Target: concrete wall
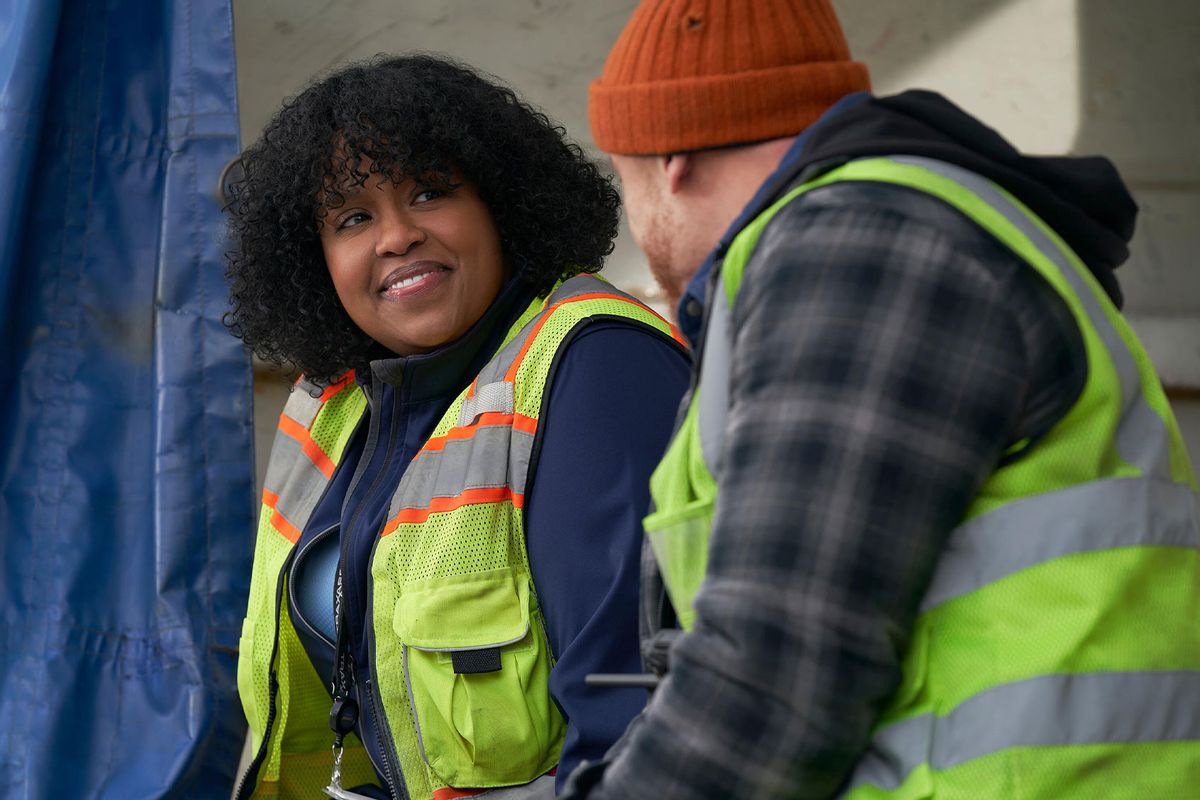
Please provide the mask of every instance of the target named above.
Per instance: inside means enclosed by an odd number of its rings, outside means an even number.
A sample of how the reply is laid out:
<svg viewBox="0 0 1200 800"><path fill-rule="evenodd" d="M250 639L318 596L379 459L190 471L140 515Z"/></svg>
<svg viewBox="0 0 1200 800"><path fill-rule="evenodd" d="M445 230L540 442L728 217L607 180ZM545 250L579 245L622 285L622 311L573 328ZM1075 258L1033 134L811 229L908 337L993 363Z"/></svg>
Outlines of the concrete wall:
<svg viewBox="0 0 1200 800"><path fill-rule="evenodd" d="M1104 153L1112 157L1128 180L1143 210L1131 261L1118 272L1127 296L1126 311L1168 383L1193 455L1200 456L1200 271L1195 263L1200 243L1200 47L1200 1L1185 0L834 0L854 52L871 67L878 93L918 86L940 90L1030 152ZM500 76L565 125L571 135L591 148L586 119L586 89L635 4L632 0L336 0L234 0L243 140L252 141L283 97L298 90L311 75L351 59L411 49L444 51ZM657 296L641 255L624 234L606 272L618 285L653 300ZM262 458L284 393L267 381L258 392Z"/></svg>
<svg viewBox="0 0 1200 800"><path fill-rule="evenodd" d="M1130 261L1117 272L1126 296L1125 313L1150 353L1170 393L1194 459L1200 454L1200 178L1200 2L1192 0L889 0L835 0L853 52L871 67L877 93L888 93L914 86L936 89L1000 131L1023 151L1038 153L1105 154L1117 164L1141 208Z"/></svg>

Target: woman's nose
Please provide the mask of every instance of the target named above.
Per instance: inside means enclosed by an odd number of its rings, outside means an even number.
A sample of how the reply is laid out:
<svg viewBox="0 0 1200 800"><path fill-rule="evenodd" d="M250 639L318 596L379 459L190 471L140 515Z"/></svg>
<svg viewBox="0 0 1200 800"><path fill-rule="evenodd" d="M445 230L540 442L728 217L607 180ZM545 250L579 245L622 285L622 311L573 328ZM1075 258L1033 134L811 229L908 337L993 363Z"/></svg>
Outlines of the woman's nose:
<svg viewBox="0 0 1200 800"><path fill-rule="evenodd" d="M426 236L424 230L412 220L404 215L385 215L378 230L380 234L376 244L376 254L381 257L391 255L404 255L415 246L424 241Z"/></svg>

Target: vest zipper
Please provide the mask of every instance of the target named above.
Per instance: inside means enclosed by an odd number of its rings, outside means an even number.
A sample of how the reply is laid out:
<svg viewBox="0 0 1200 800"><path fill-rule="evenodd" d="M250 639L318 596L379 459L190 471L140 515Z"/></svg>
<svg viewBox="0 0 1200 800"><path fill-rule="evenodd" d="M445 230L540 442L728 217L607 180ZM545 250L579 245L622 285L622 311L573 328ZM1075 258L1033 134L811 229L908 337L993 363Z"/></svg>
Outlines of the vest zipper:
<svg viewBox="0 0 1200 800"><path fill-rule="evenodd" d="M379 490L396 449L396 437L389 434L384 458L360 504L353 514L342 538L337 580L337 592L335 618L338 634L335 661L335 701L352 691L356 696L360 694L357 670L349 635L345 630L345 609L343 603L343 575L356 523L371 499ZM382 764L378 766L370 756L370 748L365 748L373 766L384 777L385 788L392 800L399 800L398 789L408 798L407 788L402 776L394 775L389 755L392 750L384 733L388 725L381 712L381 701L377 700L373 681L368 677L363 684L375 729L375 736ZM367 561L367 585L364 614L364 634L367 638L368 658L374 664L371 612L373 586L371 576L371 565L378 537L377 533L371 545L371 554ZM382 432L380 425L374 436L370 435L360 463L369 467ZM351 498L364 473L359 471L351 482L346 497ZM372 407L371 427L375 426L379 417L373 397L368 393L368 401ZM398 411L400 404L399 391L393 394L393 412ZM360 716L359 733L363 733Z"/></svg>
<svg viewBox="0 0 1200 800"><path fill-rule="evenodd" d="M405 780L402 775L393 774L391 765L400 761L394 749L394 739L391 733L390 724L383 713L382 700L373 679L369 677L365 682L367 698L375 725L375 735L383 765L383 773L389 794L394 800L398 800L397 787L405 799L410 797ZM368 560L366 606L364 630L367 641L368 657L373 665L376 658L376 646L373 625L373 602L374 592L372 567L379 540L378 534L372 545L370 555Z"/></svg>
<svg viewBox="0 0 1200 800"><path fill-rule="evenodd" d="M275 661L278 654L280 617L284 580L295 555L294 551L289 553L279 572L277 584L274 614L275 621L273 641L268 674L268 715L260 748L246 770L239 779L237 790L234 795L235 800L248 800L247 786L253 787L256 781L258 772L269 748L272 728L277 709L276 702L278 690L278 678L275 667Z"/></svg>
<svg viewBox="0 0 1200 800"><path fill-rule="evenodd" d="M373 680L368 677L362 684L363 692L359 690L360 685L357 679L357 668L347 642L343 639L339 644L335 669L333 693L335 703L353 694L356 698L365 693L371 716L375 726L375 738L379 748L379 754L382 764L376 763L369 747L364 748L375 770L382 775L388 795L393 800L400 800L397 787L402 791L404 799L409 797L403 776L395 774L392 769L390 738L391 734L381 710L381 700L378 699ZM369 612L366 618L369 656L374 661L374 641L369 632L371 622ZM363 733L360 713L358 726L360 737Z"/></svg>
<svg viewBox="0 0 1200 800"><path fill-rule="evenodd" d="M381 431L380 416L378 412L378 399L375 395L376 388L373 380L370 389L366 394L370 412L368 424L368 434L358 466L345 494L346 501L353 497L360 481L364 477L376 450ZM345 529L348 535L353 533L354 525L361 513L362 508L376 491L390 461L394 447L394 437L388 437L388 448L381 468L377 471L372 483L359 506ZM344 562L348 548L345 536L342 542L339 565ZM399 404L398 397L393 400L393 412Z"/></svg>
<svg viewBox="0 0 1200 800"><path fill-rule="evenodd" d="M380 757L383 762L381 768L387 785L386 789L392 800L400 800L395 787L402 787L405 799L409 797L403 777L393 773L389 756L392 751L390 729L381 709L381 701L377 699L377 692L373 681L368 678L365 683L367 697L376 728L376 738L379 748Z"/></svg>

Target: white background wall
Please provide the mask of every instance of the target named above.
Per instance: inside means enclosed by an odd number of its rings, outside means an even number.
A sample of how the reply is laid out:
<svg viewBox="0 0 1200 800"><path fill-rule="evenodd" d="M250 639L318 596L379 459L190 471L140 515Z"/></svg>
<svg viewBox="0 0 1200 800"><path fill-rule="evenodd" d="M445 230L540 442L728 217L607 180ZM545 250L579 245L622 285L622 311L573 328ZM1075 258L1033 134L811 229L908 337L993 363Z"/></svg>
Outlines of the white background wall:
<svg viewBox="0 0 1200 800"><path fill-rule="evenodd" d="M854 53L871 67L877 93L888 93L917 86L941 91L1031 153L1105 153L1121 168L1142 208L1131 261L1118 272L1127 296L1126 310L1167 382L1194 458L1200 453L1200 223L1200 0L834 0ZM586 118L586 89L635 4L629 0L234 0L243 142L252 142L283 97L298 90L312 75L347 61L380 53L417 49L446 52L499 76L544 109L593 153ZM620 286L652 300L657 296L641 255L624 233L605 273ZM284 391L268 378L258 386L259 456L265 458Z"/></svg>

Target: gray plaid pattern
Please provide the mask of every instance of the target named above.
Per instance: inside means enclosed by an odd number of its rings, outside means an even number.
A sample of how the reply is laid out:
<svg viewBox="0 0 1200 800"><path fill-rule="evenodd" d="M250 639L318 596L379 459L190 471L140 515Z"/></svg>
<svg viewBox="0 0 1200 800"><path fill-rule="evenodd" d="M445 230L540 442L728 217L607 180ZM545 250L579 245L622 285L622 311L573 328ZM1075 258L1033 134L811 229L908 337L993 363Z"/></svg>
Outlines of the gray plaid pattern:
<svg viewBox="0 0 1200 800"><path fill-rule="evenodd" d="M672 670L644 713L614 750L602 784L587 796L614 799L833 798L868 743L870 730L900 678L899 665L918 605L948 535L962 517L978 488L1015 442L1044 433L1073 404L1087 376L1081 337L1064 302L1026 265L954 210L915 190L875 184L839 184L811 192L789 205L768 227L750 264L734 312L735 341L731 404L707 578L697 601L698 625L671 650Z"/></svg>

